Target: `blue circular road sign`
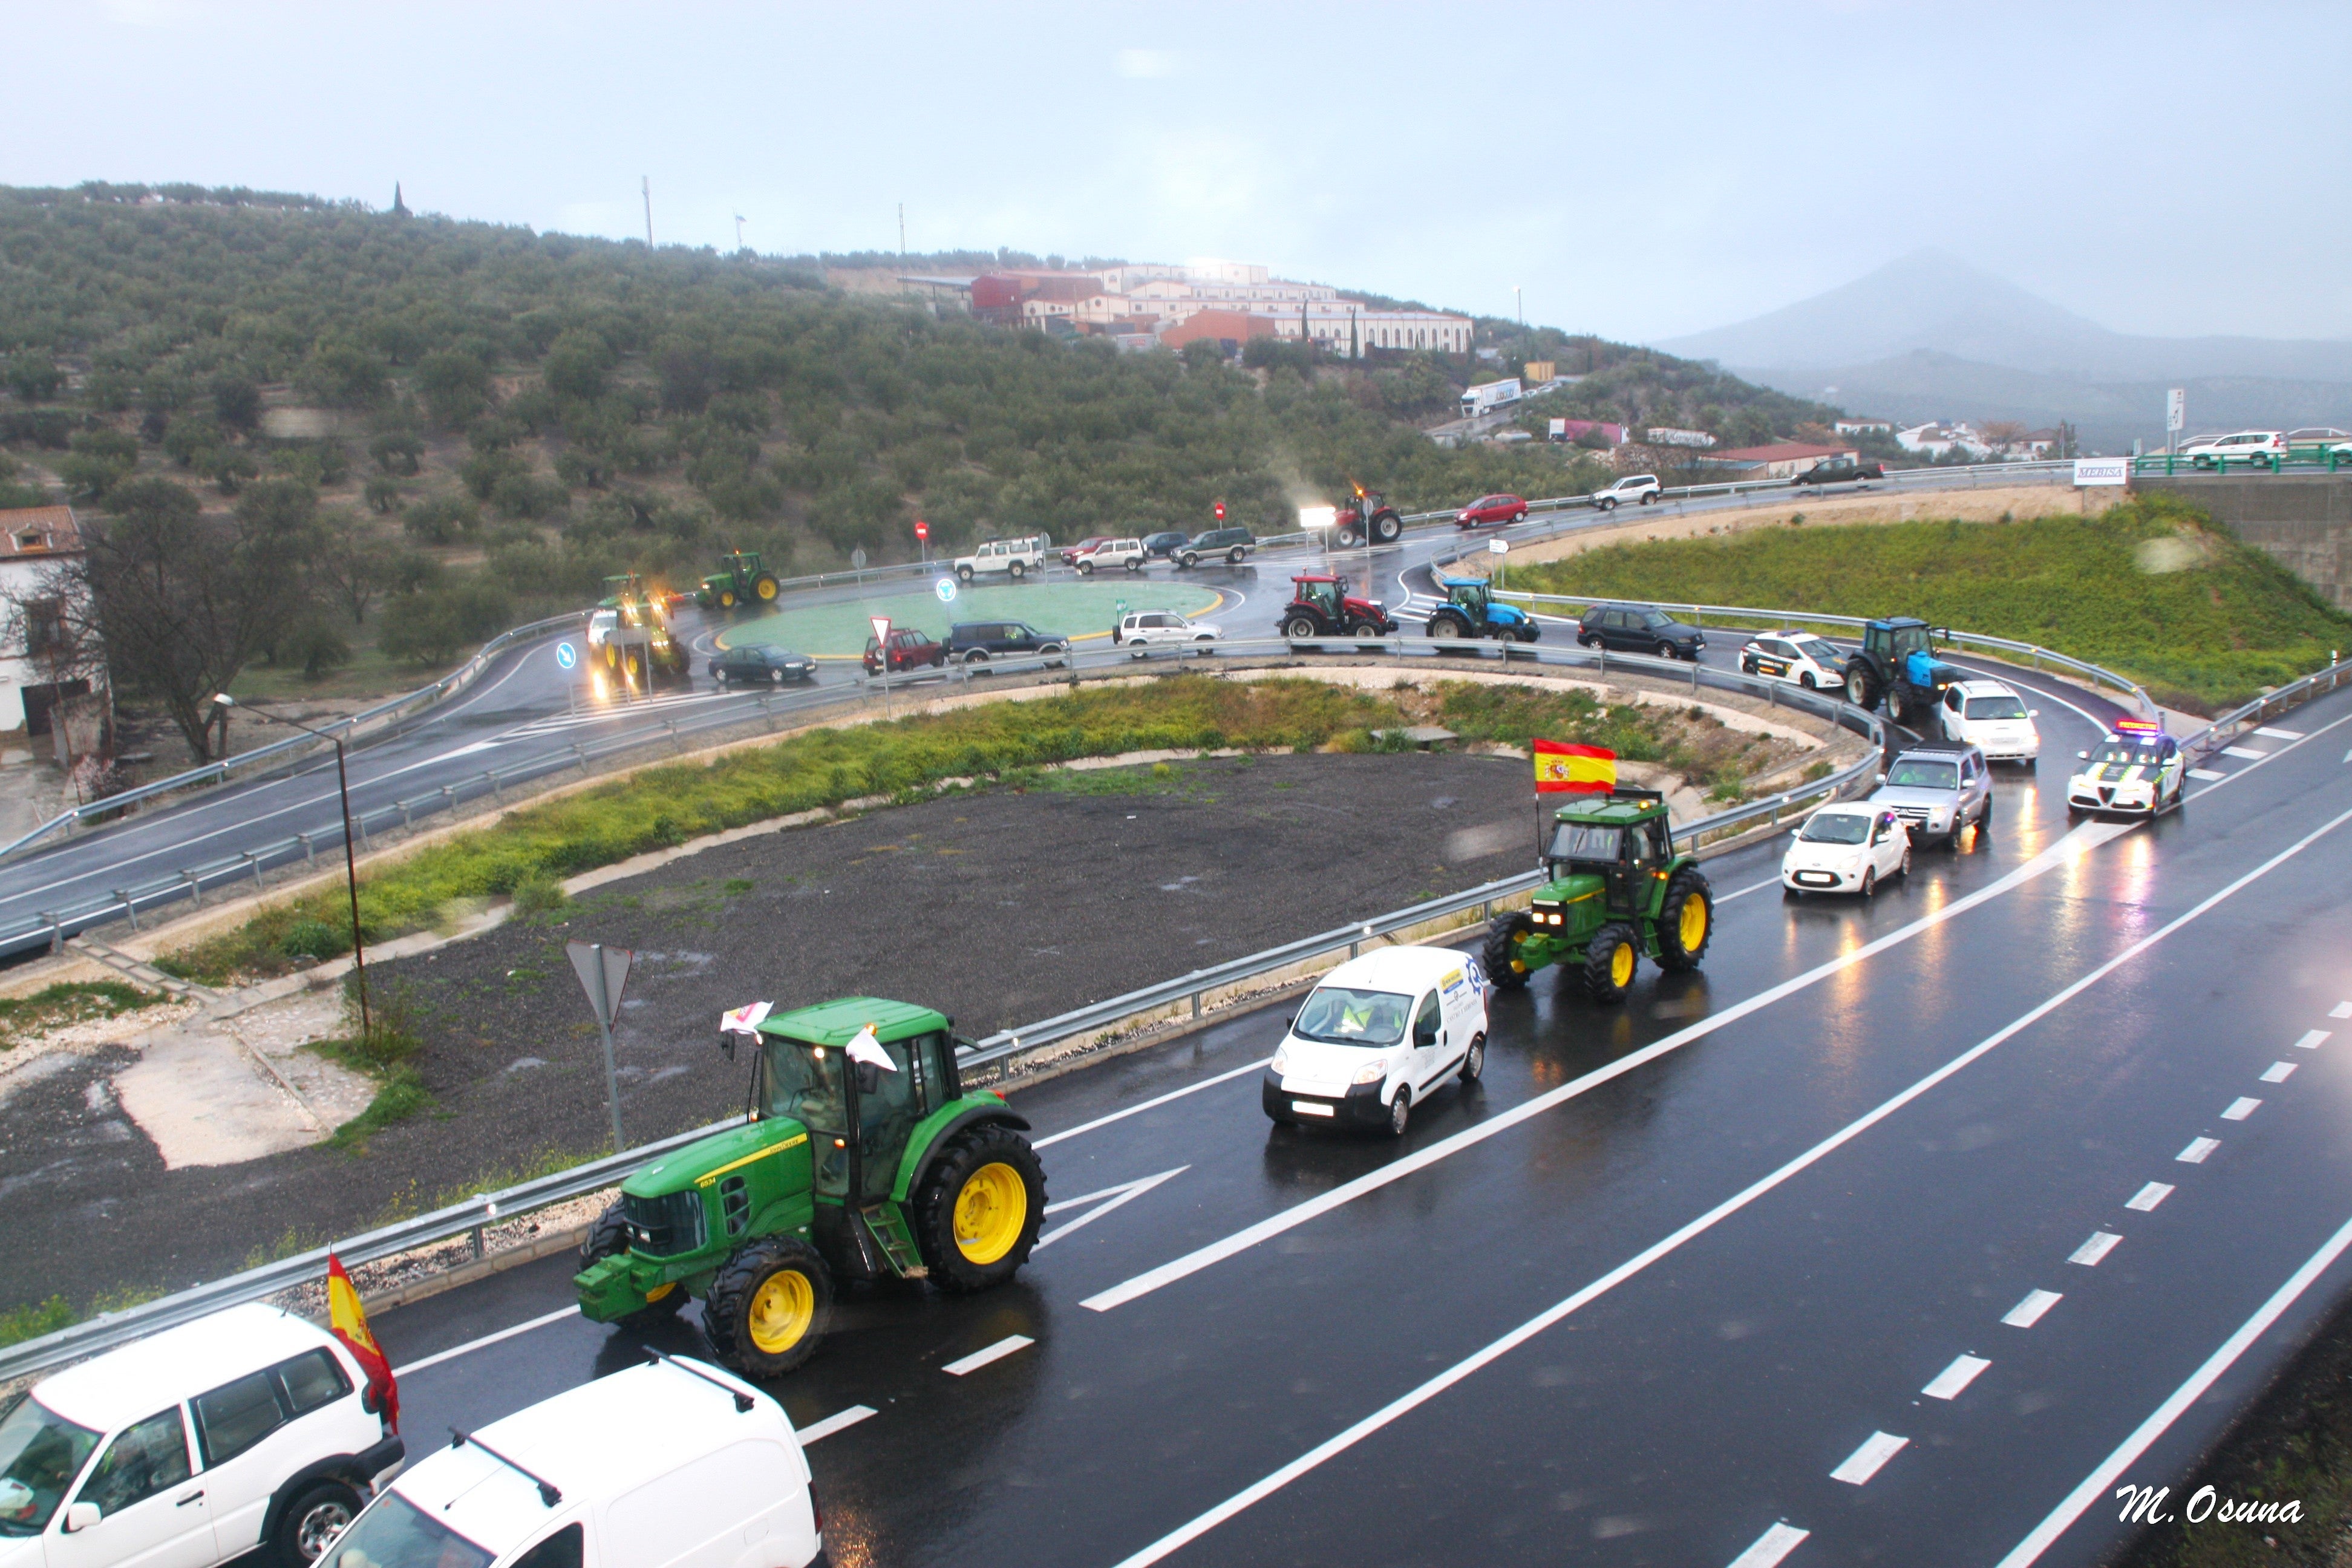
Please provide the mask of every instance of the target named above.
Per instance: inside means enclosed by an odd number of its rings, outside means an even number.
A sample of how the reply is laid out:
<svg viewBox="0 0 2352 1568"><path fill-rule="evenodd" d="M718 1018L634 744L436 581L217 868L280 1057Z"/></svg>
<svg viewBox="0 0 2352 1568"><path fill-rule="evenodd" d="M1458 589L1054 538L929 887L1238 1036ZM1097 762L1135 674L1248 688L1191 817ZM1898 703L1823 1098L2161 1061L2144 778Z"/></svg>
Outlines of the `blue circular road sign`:
<svg viewBox="0 0 2352 1568"><path fill-rule="evenodd" d="M936 581L934 592L941 603L951 603L957 595L957 584L952 577L943 577Z"/></svg>
<svg viewBox="0 0 2352 1568"><path fill-rule="evenodd" d="M555 657L560 668L566 670L573 668L577 662L577 652L569 641L558 643L555 651Z"/></svg>

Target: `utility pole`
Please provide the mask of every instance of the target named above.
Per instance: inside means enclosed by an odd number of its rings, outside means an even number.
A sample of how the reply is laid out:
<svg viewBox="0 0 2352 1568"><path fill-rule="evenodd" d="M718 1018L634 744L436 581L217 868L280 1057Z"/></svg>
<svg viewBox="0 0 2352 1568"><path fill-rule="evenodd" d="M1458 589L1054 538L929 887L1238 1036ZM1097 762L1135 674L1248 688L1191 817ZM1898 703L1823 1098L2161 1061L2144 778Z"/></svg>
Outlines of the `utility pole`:
<svg viewBox="0 0 2352 1568"><path fill-rule="evenodd" d="M641 176L641 187L643 195L646 228L646 239L649 251L654 247L654 238L650 203L650 186L649 176Z"/></svg>
<svg viewBox="0 0 2352 1568"><path fill-rule="evenodd" d="M1514 289L1517 319L1520 327L1524 330L1525 321L1522 286L1515 285Z"/></svg>
<svg viewBox="0 0 2352 1568"><path fill-rule="evenodd" d="M746 220L741 214L734 215L734 222L736 229L738 253L744 249L742 233L743 225Z"/></svg>

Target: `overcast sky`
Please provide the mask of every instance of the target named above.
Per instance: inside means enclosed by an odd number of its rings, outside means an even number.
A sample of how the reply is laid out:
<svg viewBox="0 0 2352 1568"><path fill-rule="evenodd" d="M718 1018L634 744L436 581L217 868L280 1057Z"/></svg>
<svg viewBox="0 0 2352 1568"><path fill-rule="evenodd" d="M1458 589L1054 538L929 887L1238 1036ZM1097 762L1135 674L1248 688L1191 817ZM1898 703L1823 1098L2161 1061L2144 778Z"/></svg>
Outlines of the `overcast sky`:
<svg viewBox="0 0 2352 1568"><path fill-rule="evenodd" d="M468 4L267 4L253 0L6 0L11 77L0 183L193 180L387 202L397 179L415 209L617 237L643 233L638 178L651 176L656 240L732 247L739 213L746 243L769 253L896 247L901 200L911 249L998 247L1165 261L1213 256L1265 261L1284 274L1507 315L1521 285L1529 320L1640 341L1708 328L1790 302L1924 245L1944 247L2113 328L2147 332L2352 337L2351 5L1909 5L1840 0L1738 5L1029 5Z"/></svg>

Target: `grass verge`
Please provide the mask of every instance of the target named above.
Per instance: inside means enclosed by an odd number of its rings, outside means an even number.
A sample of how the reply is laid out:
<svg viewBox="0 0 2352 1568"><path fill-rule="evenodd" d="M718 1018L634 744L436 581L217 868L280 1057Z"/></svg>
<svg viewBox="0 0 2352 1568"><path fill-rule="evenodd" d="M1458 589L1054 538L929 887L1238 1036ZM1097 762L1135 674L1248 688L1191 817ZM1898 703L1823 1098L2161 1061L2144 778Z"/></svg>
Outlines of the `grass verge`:
<svg viewBox="0 0 2352 1568"><path fill-rule="evenodd" d="M368 1140L374 1132L432 1107L436 1100L408 1062L423 1047L406 993L396 989L373 999L367 1027L358 1035L314 1042L304 1047L373 1078L380 1087L369 1105L361 1114L340 1125L328 1142L328 1148L363 1155Z"/></svg>

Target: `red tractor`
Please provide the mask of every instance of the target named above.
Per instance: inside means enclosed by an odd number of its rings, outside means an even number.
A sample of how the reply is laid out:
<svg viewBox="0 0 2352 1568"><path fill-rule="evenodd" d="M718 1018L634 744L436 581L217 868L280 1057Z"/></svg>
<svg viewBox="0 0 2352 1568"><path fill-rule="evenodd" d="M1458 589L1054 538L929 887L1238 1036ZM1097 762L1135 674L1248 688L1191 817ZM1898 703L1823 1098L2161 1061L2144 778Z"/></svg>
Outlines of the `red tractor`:
<svg viewBox="0 0 2352 1568"><path fill-rule="evenodd" d="M1385 545L1395 542L1401 536L1403 525L1400 512L1387 504L1383 492L1368 492L1360 485L1354 486L1352 501L1336 510L1333 532L1336 545L1351 548L1364 543L1368 536L1373 543Z"/></svg>
<svg viewBox="0 0 2352 1568"><path fill-rule="evenodd" d="M1380 603L1346 595L1346 579L1330 574L1306 574L1294 577L1294 596L1279 621L1279 634L1286 639L1302 640L1341 637L1375 637L1395 635L1399 627Z"/></svg>

